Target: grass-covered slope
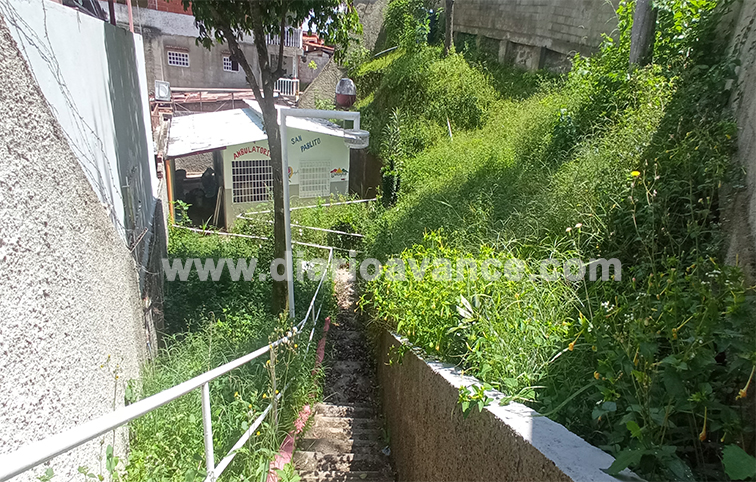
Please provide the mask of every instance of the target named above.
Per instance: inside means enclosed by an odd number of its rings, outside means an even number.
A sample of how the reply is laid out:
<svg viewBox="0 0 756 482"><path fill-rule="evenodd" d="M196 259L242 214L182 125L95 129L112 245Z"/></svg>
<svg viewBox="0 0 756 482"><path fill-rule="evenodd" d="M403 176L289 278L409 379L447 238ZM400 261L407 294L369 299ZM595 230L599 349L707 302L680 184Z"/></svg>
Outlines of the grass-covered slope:
<svg viewBox="0 0 756 482"><path fill-rule="evenodd" d="M728 200L721 195L723 183L737 184L738 173L731 162L736 128L725 108L733 66L712 39L719 15L714 2L661 1L654 64L640 69L627 68L632 4L623 2L619 7L620 36L591 59L575 59L571 73L562 79L513 71L482 60L482 54L469 50L443 58L439 48L423 46L401 49L361 66L355 73L364 125L372 131L372 148L384 159L384 209L377 213L368 233L369 252L385 261L396 255L419 264L423 258L476 258L478 272L484 259L495 258L503 267L514 258L525 261L520 279L473 277L469 267L450 277L433 276L435 266L402 282L386 276L366 284L363 305L373 316L434 355L460 364L464 369L515 398L522 399L618 457L617 470L629 465L650 479L723 479L722 455L737 446L753 453L751 402L746 396L756 358L754 329L741 271L721 263L723 236L719 220ZM547 280L540 271L541 259L618 258L622 263L621 277L605 282Z"/></svg>

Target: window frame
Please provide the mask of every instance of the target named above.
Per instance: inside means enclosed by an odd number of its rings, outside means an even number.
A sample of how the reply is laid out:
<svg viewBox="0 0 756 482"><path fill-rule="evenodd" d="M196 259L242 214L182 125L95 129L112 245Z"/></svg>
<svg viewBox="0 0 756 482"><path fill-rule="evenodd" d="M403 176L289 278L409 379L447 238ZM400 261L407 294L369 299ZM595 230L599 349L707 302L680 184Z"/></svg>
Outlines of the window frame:
<svg viewBox="0 0 756 482"><path fill-rule="evenodd" d="M224 72L228 72L237 73L241 71L241 69L237 61L233 60L229 55L223 55L222 58L222 66ZM226 68L228 64L231 68Z"/></svg>
<svg viewBox="0 0 756 482"><path fill-rule="evenodd" d="M167 50L167 61L169 66L184 68L190 68L190 58L188 52L183 52L176 50ZM174 60L177 58L186 59L185 65L182 60Z"/></svg>

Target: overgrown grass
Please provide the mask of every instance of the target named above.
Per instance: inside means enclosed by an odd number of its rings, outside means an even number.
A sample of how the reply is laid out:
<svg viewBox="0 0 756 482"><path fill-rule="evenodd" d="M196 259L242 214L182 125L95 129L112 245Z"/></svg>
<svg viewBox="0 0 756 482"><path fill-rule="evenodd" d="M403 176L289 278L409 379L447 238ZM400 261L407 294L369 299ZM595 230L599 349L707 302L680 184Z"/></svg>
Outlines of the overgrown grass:
<svg viewBox="0 0 756 482"><path fill-rule="evenodd" d="M432 354L459 363L464 369L515 398L521 399L618 457L612 473L629 466L652 480L725 479L720 459L726 445L753 451L752 400L744 398L756 359L754 328L741 271L723 264L720 214L728 202L720 196L722 184L738 184L738 173L731 163L736 129L726 110L728 80L734 79L732 61L719 54L713 33L719 17L715 2L661 2L654 64L641 69L627 69L632 3L619 4L620 37L591 59L575 58L571 74L562 79L525 74L492 65L470 47L443 59L437 47L403 49L364 65L356 71L363 122L372 132L371 144L385 162L384 202L391 208L377 211L368 231L367 251L384 260L397 255L405 260L471 258L479 271L485 259L526 259L521 280L488 280L462 269L462 275L444 279L445 267L436 264L403 282L388 275L366 284L363 308ZM549 281L538 272L539 259L619 258L623 277L604 282Z"/></svg>
<svg viewBox="0 0 756 482"><path fill-rule="evenodd" d="M171 387L250 352L282 336L291 329L291 321L277 318L269 312L270 283L257 281L232 281L226 270L219 281L200 281L194 270L187 281L166 282L166 323L169 333L164 339L165 346L153 362L145 366L140 383L130 383L132 399L149 396ZM130 423L131 448L125 478L133 481L200 480L205 479L204 450L200 391L196 390L175 401ZM265 480L269 463L285 433L294 427L294 419L300 407L319 400L319 372L313 373L315 349L306 352L307 335L276 349L275 378L277 391L290 384L279 403L279 425L274 425L270 414L221 477L226 480ZM269 356L251 362L212 382L210 388L215 454L216 462L220 461L275 395ZM269 244L248 239L197 234L180 229L171 229L169 258L259 259L259 269L267 270L271 249ZM303 315L314 291L314 285L306 279L296 285L298 313ZM322 296L326 301L321 319L335 310L331 284L324 283Z"/></svg>

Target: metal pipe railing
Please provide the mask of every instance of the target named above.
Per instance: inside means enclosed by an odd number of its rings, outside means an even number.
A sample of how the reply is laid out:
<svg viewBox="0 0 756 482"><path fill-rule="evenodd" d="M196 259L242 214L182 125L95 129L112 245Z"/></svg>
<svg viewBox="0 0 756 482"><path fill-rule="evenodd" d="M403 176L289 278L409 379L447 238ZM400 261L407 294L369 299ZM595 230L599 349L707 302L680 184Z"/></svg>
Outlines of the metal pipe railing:
<svg viewBox="0 0 756 482"><path fill-rule="evenodd" d="M287 47L302 48L302 42L303 30L300 28L288 28L285 30L284 41L284 46ZM268 45L280 45L280 35L266 34L266 41Z"/></svg>
<svg viewBox="0 0 756 482"><path fill-rule="evenodd" d="M378 200L376 198L372 198L368 199L361 199L357 200L336 202L311 205L303 206L295 206L290 208L291 211L303 209L312 209L322 207L328 207L340 205L346 205L370 202ZM252 218L245 217L245 215L268 214L274 212L271 210L265 210L261 211L257 211L242 213L236 216L241 219L255 220Z"/></svg>
<svg viewBox="0 0 756 482"><path fill-rule="evenodd" d="M324 232L363 238L366 236L358 233L353 233L337 230L316 227L296 224L297 223L291 223L291 226L294 227L303 229L314 230ZM247 220L257 220L255 219L240 215L236 218ZM274 220L265 220L269 224L274 224Z"/></svg>
<svg viewBox="0 0 756 482"><path fill-rule="evenodd" d="M206 482L213 482L218 478L233 459L237 450L249 439L254 428L258 427L288 386L274 398L272 402L238 441L226 457L215 467L214 458L211 412L209 392L209 382L269 352L278 345L288 342L300 334L311 314L314 315L315 302L328 272L333 258L333 247L311 245L329 250L328 263L324 271L304 317L292 332L291 336L285 336L248 354L159 393L61 433L25 446L14 452L0 456L0 482L7 480L55 457L122 426L129 422L161 407L198 388L202 387L202 409L207 477ZM315 326L313 326L306 352L308 352ZM313 321L317 323L317 316L313 316ZM218 234L231 234L227 233L214 232ZM195 231L200 231L190 228L186 228Z"/></svg>

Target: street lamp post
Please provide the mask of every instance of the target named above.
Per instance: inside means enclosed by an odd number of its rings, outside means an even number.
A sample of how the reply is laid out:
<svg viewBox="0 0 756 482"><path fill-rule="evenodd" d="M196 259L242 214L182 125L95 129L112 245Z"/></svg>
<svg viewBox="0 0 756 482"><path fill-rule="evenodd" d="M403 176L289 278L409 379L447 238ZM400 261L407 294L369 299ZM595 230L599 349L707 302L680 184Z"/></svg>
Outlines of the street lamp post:
<svg viewBox="0 0 756 482"><path fill-rule="evenodd" d="M294 293L293 284L294 276L291 229L288 171L288 155L287 128L286 121L287 117L333 119L349 120L353 121L353 128L345 130L344 143L351 149L361 149L367 147L369 142L369 132L360 129L360 112L306 109L279 109L279 123L282 153L282 170L284 177L283 189L285 236L286 249L285 254L286 272L288 288L289 315L292 320L295 316Z"/></svg>

